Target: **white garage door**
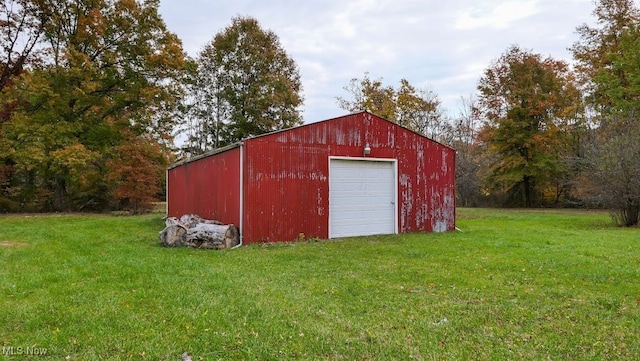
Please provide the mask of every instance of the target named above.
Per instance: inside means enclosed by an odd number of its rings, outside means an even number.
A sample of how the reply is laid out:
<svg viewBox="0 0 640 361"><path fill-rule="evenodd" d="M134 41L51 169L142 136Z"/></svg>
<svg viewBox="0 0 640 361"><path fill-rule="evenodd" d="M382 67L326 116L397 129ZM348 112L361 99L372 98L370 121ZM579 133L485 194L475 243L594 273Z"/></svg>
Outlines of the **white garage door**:
<svg viewBox="0 0 640 361"><path fill-rule="evenodd" d="M391 234L396 233L396 179L395 162L391 160L382 161L360 160L330 159L329 184L329 238L381 234Z"/></svg>

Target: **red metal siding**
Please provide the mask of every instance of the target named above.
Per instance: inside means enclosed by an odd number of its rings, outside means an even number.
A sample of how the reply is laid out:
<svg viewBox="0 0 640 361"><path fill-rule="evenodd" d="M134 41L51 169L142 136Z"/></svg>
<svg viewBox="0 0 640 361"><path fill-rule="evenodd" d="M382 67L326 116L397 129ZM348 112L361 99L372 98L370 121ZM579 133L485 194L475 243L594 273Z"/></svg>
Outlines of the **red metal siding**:
<svg viewBox="0 0 640 361"><path fill-rule="evenodd" d="M168 205L168 216L180 217L184 214L196 214L207 219L215 219L227 224L240 225L240 147L232 149L183 164L169 169L167 175L168 193L167 197Z"/></svg>
<svg viewBox="0 0 640 361"><path fill-rule="evenodd" d="M308 238L327 238L328 210L328 182L327 145L304 144L297 142L276 142L262 137L247 141L245 145L244 224L245 231L243 235L245 243L283 241L295 240L301 233Z"/></svg>
<svg viewBox="0 0 640 361"><path fill-rule="evenodd" d="M396 135L395 156L398 160L399 213L399 229L400 233L422 231L426 232L437 231L454 231L455 224L455 150L427 139L403 128L397 128Z"/></svg>
<svg viewBox="0 0 640 361"><path fill-rule="evenodd" d="M398 220L400 232L455 230L455 151L369 113L359 113L250 139L245 141L244 224L244 243L267 241L287 241L295 239L301 232L307 237L328 238L328 170L329 156L362 157L365 144L369 144L372 150L369 157L398 159Z"/></svg>

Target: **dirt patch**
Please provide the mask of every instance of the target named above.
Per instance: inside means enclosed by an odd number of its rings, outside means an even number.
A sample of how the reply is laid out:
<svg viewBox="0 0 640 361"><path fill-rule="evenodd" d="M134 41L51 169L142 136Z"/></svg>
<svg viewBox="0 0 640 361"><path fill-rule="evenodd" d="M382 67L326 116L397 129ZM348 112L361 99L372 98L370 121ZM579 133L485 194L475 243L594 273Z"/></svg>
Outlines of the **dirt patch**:
<svg viewBox="0 0 640 361"><path fill-rule="evenodd" d="M21 242L2 241L0 241L0 247L18 247L27 246L27 243Z"/></svg>

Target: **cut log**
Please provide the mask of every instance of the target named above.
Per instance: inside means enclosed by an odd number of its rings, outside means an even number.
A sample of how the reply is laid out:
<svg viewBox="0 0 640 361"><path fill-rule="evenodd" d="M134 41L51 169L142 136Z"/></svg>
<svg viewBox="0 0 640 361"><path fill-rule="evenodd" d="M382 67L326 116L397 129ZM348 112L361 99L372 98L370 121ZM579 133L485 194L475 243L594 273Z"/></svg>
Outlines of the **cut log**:
<svg viewBox="0 0 640 361"><path fill-rule="evenodd" d="M167 227L173 225L180 224L180 220L178 218L174 217L169 217L165 219L165 224Z"/></svg>
<svg viewBox="0 0 640 361"><path fill-rule="evenodd" d="M197 215L193 214L185 214L187 215L183 215L178 222L188 228L191 228L199 224L210 224L223 225L223 223L215 220L210 220L204 219Z"/></svg>
<svg viewBox="0 0 640 361"><path fill-rule="evenodd" d="M183 226L179 224L172 224L167 226L164 230L160 232L160 239L163 245L169 247L175 247L184 246L186 242L187 229Z"/></svg>
<svg viewBox="0 0 640 361"><path fill-rule="evenodd" d="M160 232L160 239L163 245L170 247L176 247L183 246L195 248L218 249L231 248L239 244L239 233L237 228L233 224L227 225L217 221L203 219L196 215L184 215L179 220L174 217L167 218L165 222L166 228Z"/></svg>
<svg viewBox="0 0 640 361"><path fill-rule="evenodd" d="M186 240L186 246L196 248L219 249L234 247L238 242L235 241L237 234L233 225L223 225L200 223L190 228L187 229Z"/></svg>

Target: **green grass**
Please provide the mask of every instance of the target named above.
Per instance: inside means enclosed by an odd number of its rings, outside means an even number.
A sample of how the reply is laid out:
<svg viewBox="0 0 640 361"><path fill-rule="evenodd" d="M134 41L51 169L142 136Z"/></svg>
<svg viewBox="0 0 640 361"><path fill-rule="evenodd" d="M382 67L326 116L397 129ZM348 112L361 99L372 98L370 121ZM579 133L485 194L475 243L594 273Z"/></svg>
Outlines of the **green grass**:
<svg viewBox="0 0 640 361"><path fill-rule="evenodd" d="M157 233L164 227L160 214L130 217L80 215L0 216L0 341L5 348L14 347L14 355L2 355L6 359L39 359L39 355L26 355L27 348L45 350L51 360L178 360L185 350L196 360L324 360L533 360L633 360L640 354L640 229L613 228L606 213L579 211L536 211L459 209L458 227L464 232L440 234L414 234L248 247L227 251L162 248Z"/></svg>

